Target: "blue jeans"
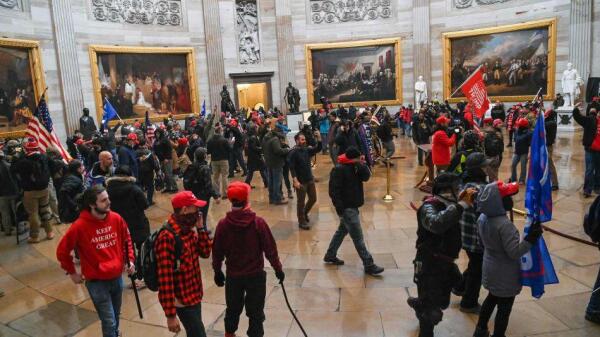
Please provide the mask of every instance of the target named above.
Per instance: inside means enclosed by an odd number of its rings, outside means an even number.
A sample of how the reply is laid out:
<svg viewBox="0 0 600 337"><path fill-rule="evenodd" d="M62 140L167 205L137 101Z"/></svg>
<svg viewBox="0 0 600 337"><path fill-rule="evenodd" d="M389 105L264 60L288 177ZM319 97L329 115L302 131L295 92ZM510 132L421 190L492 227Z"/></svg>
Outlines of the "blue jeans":
<svg viewBox="0 0 600 337"><path fill-rule="evenodd" d="M165 189L168 191L177 191L178 189L176 181L174 177L173 170L173 159L169 159L162 163L162 169L165 176Z"/></svg>
<svg viewBox="0 0 600 337"><path fill-rule="evenodd" d="M275 202L279 202L282 200L283 196L281 191L282 189L283 168L268 168L268 180L269 184L268 188L269 194L269 200L271 203Z"/></svg>
<svg viewBox="0 0 600 337"><path fill-rule="evenodd" d="M331 258L336 257L339 248L344 240L345 236L349 234L360 257L365 268L372 266L374 263L373 259L366 247L359 217L359 210L356 208L345 208L340 218L340 225L332 238L328 249L325 258Z"/></svg>
<svg viewBox="0 0 600 337"><path fill-rule="evenodd" d="M528 154L519 155L515 154L513 154L513 156L511 166L511 181L516 183L517 179L517 165L520 163L521 168L520 169L519 182L523 182L524 183L526 181L527 169Z"/></svg>
<svg viewBox="0 0 600 337"><path fill-rule="evenodd" d="M405 123L405 132L408 138L412 137L412 127L410 123Z"/></svg>
<svg viewBox="0 0 600 337"><path fill-rule="evenodd" d="M590 315L599 316L600 318L600 290L599 290L592 294L588 305L586 310L586 314ZM592 290L592 291L596 290L600 288L600 269L594 286Z"/></svg>
<svg viewBox="0 0 600 337"><path fill-rule="evenodd" d="M201 303L196 305L183 307L177 307L176 310L177 315L186 332L186 337L206 337L205 328L202 321L201 310Z"/></svg>
<svg viewBox="0 0 600 337"><path fill-rule="evenodd" d="M325 153L327 152L328 148L328 140L327 142L328 137L328 133L322 133L321 131L322 147L322 152Z"/></svg>
<svg viewBox="0 0 600 337"><path fill-rule="evenodd" d="M585 168L584 191L586 193L591 194L592 190L600 190L600 152L585 150Z"/></svg>
<svg viewBox="0 0 600 337"><path fill-rule="evenodd" d="M402 130L402 134L406 133L405 132L405 124L403 120L399 118L398 120L397 118L397 126L399 130Z"/></svg>
<svg viewBox="0 0 600 337"><path fill-rule="evenodd" d="M102 337L117 337L118 335L120 309L122 301L123 281L121 277L111 280L106 280L86 281L85 284L87 288L102 325Z"/></svg>

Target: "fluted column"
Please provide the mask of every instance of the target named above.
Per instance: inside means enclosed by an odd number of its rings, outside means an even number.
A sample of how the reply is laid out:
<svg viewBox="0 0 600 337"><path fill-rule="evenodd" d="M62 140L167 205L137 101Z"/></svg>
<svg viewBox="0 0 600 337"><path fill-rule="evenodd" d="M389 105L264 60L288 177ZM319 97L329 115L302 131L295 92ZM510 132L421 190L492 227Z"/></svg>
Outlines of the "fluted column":
<svg viewBox="0 0 600 337"><path fill-rule="evenodd" d="M413 84L411 84L411 92L413 92L413 96L409 101L414 101L414 84L419 76L423 76L428 86L428 94L432 96L431 87L431 52L430 29L430 13L429 0L413 0L413 64L414 74Z"/></svg>
<svg viewBox="0 0 600 337"><path fill-rule="evenodd" d="M294 40L292 28L292 19L289 0L276 0L276 21L277 41L278 63L279 84L280 98L281 99L280 106L283 112L288 112L287 102L284 98L285 93L285 89L290 81L296 88L295 78L294 55ZM307 103L304 99L303 105Z"/></svg>
<svg viewBox="0 0 600 337"><path fill-rule="evenodd" d="M70 1L58 0L52 0L51 3L53 28L55 35L55 43L58 62L58 73L63 95L63 101L65 109L65 126L68 134L79 128L79 119L81 116L84 105L76 42Z"/></svg>
<svg viewBox="0 0 600 337"><path fill-rule="evenodd" d="M570 57L570 61L578 72L585 82L590 74L591 62L591 48L592 20L593 9L592 5L593 1L587 0L572 0L570 11L570 35L569 39Z"/></svg>
<svg viewBox="0 0 600 337"><path fill-rule="evenodd" d="M211 107L215 105L220 106L220 93L222 86L226 84L224 65L223 47L222 43L220 19L219 4L218 0L203 0L203 10L207 58L209 90Z"/></svg>

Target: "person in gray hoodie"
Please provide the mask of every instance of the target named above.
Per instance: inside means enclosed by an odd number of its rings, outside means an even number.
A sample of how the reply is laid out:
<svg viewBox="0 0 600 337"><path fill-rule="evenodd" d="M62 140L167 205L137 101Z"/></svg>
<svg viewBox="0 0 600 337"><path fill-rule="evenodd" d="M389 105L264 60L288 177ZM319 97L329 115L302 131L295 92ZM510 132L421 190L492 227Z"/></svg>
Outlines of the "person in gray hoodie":
<svg viewBox="0 0 600 337"><path fill-rule="evenodd" d="M484 247L482 278L483 285L489 292L481 308L478 322L473 337L489 337L488 322L496 306L498 306L498 311L495 318L494 333L491 337L504 337L515 298L520 292L522 288L520 276L520 258L527 253L542 234L541 224L537 221L531 225L529 232L521 242L518 230L505 214L513 208L512 195L518 193L519 187L517 183L505 183L498 181L487 185L479 192L477 202L477 211L481 213L478 222L479 235Z"/></svg>

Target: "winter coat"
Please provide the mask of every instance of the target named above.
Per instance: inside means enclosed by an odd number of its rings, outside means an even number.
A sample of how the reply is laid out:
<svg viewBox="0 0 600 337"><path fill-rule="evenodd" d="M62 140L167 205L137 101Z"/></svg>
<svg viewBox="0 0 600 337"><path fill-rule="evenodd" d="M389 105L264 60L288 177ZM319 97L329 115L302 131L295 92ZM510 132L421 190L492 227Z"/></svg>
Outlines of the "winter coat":
<svg viewBox="0 0 600 337"><path fill-rule="evenodd" d="M458 204L443 202L441 198L435 197L430 197L424 201L417 213L417 219L418 223L416 248L419 254L424 256L441 255L453 259L457 258L461 248L461 228L459 222L464 209Z"/></svg>
<svg viewBox="0 0 600 337"><path fill-rule="evenodd" d="M303 147L297 146L292 149L288 154L288 158L287 159L290 171L293 178L297 178L301 184L305 184L314 180L312 172L311 163L311 158L315 155L321 151L322 147L320 141L316 147L308 146Z"/></svg>
<svg viewBox="0 0 600 337"><path fill-rule="evenodd" d="M262 148L259 140L257 136L253 134L249 136L248 140L246 153L247 155L247 166L250 168L263 169L265 166L264 158L263 157Z"/></svg>
<svg viewBox="0 0 600 337"><path fill-rule="evenodd" d="M335 143L338 147L338 154L344 154L350 146L356 147L358 149L362 152L361 140L360 139L357 131L353 127L349 130L343 131L339 131L335 139Z"/></svg>
<svg viewBox="0 0 600 337"><path fill-rule="evenodd" d="M454 134L449 138L445 130L442 129L437 131L433 134L432 141L432 160L434 165L449 165L451 161L450 154L450 149L456 142L456 134Z"/></svg>
<svg viewBox="0 0 600 337"><path fill-rule="evenodd" d="M143 191L135 183L136 179L134 177L122 176L115 176L107 179L107 190L111 203L111 210L119 214L124 219L128 226L131 236L133 242L138 244L144 241L150 234L150 229L149 222L144 212L148 207L147 199Z"/></svg>
<svg viewBox="0 0 600 337"><path fill-rule="evenodd" d="M526 155L529 153L529 149L531 144L532 136L533 133L528 129L518 129L514 136L515 138L515 154L520 155Z"/></svg>
<svg viewBox="0 0 600 337"><path fill-rule="evenodd" d="M557 115L555 111L551 111L549 116L545 118L546 143L547 146L551 146L555 143L557 134Z"/></svg>
<svg viewBox="0 0 600 337"><path fill-rule="evenodd" d="M282 266L278 256L276 244L268 225L263 218L257 217L253 211L248 208L233 210L227 213L225 218L219 221L215 233L212 250L213 258L212 265L214 270L221 270L223 260L225 260L226 268L227 277L248 277L260 275L264 272L264 257L269 261L274 270L278 271L282 270Z"/></svg>
<svg viewBox="0 0 600 337"><path fill-rule="evenodd" d="M96 162L93 166L88 176L87 181L88 186L91 186L99 184L106 186L106 179L107 179L114 175L114 167L109 167L108 171L103 171L100 165L100 162Z"/></svg>
<svg viewBox="0 0 600 337"><path fill-rule="evenodd" d="M319 132L322 134L326 134L329 132L330 126L330 121L327 115L324 116L320 118L319 128Z"/></svg>
<svg viewBox="0 0 600 337"><path fill-rule="evenodd" d="M215 134L207 143L207 152L211 157L211 161L218 161L229 160L229 155L231 151L231 146L229 143L229 141L219 134Z"/></svg>
<svg viewBox="0 0 600 337"><path fill-rule="evenodd" d="M154 145L154 151L160 162L162 162L165 160L171 160L173 151L172 150L172 145L168 138L164 135L163 137L157 140Z"/></svg>
<svg viewBox="0 0 600 337"><path fill-rule="evenodd" d="M146 154L144 153L138 153L139 169L139 175L138 179L141 185L144 186L148 185L154 181L155 172L159 171L160 167L158 160L154 154L150 152Z"/></svg>
<svg viewBox="0 0 600 337"><path fill-rule="evenodd" d="M133 176L137 178L139 173L138 162L137 156L135 150L130 147L126 145L122 145L119 149L118 154L119 164L120 166L127 165L131 170Z"/></svg>
<svg viewBox="0 0 600 337"><path fill-rule="evenodd" d="M510 297L518 295L522 289L520 275L521 257L529 251L532 245L526 241L520 241L519 231L506 215L501 197L496 182L484 186L483 190L479 192L477 203L477 211L481 213L478 222L479 235L484 247L484 252L482 276L482 284L491 294L501 297Z"/></svg>
<svg viewBox="0 0 600 337"><path fill-rule="evenodd" d="M381 124L377 129L377 135L381 141L385 143L391 140L393 140L393 136L392 129L390 122L385 121L381 123Z"/></svg>
<svg viewBox="0 0 600 337"><path fill-rule="evenodd" d="M0 197L16 196L19 192L19 189L15 179L10 171L10 165L5 159L0 159Z"/></svg>
<svg viewBox="0 0 600 337"><path fill-rule="evenodd" d="M420 120L416 114L413 119L412 132L414 142L418 145L425 144L430 144L430 137L432 133L430 125L426 119Z"/></svg>
<svg viewBox="0 0 600 337"><path fill-rule="evenodd" d="M356 208L361 207L364 203L364 196L363 183L369 180L371 173L368 167L362 163L355 163L347 159L345 154L338 157L338 164L331 170L329 184L329 195L336 209L336 211L339 215L345 208Z"/></svg>
<svg viewBox="0 0 600 337"><path fill-rule="evenodd" d="M207 201L211 198L217 198L221 196L215 189L215 187L211 179L211 169L206 160L201 162L195 162L189 166L187 170L184 174L184 182L188 181L187 176L192 177L190 186L184 186L187 190L187 187L198 199Z"/></svg>
<svg viewBox="0 0 600 337"><path fill-rule="evenodd" d="M79 209L76 201L77 195L84 192L83 178L78 174L67 174L64 178L57 194L59 214L60 220L65 223L73 223L79 216Z"/></svg>
<svg viewBox="0 0 600 337"><path fill-rule="evenodd" d="M597 118L593 116L583 116L578 108L573 109L573 117L577 123L581 125L585 131L583 133L582 144L587 151L592 144L595 138L597 130Z"/></svg>
<svg viewBox="0 0 600 337"><path fill-rule="evenodd" d="M47 156L39 153L35 153L30 155L22 157L11 166L11 171L14 177L16 177L21 188L25 191L40 191L48 188L50 176L50 173Z"/></svg>
<svg viewBox="0 0 600 337"><path fill-rule="evenodd" d="M266 165L269 168L274 169L283 168L289 148L284 148L278 136L275 132L271 131L264 136L262 143L262 147Z"/></svg>

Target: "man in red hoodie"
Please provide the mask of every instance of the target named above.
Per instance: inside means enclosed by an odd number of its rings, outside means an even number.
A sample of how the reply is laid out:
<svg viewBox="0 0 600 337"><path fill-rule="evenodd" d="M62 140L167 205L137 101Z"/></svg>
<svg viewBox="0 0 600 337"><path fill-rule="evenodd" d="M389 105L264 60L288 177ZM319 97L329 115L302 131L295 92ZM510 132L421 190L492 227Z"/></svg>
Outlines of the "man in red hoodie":
<svg viewBox="0 0 600 337"><path fill-rule="evenodd" d="M441 116L436 119L437 129L432 137L432 160L436 168L439 175L439 172L447 169L451 160L450 154L451 148L456 142L456 136L455 132L451 137L448 137L447 128L450 121L447 117Z"/></svg>
<svg viewBox="0 0 600 337"><path fill-rule="evenodd" d="M227 307L224 320L226 337L233 337L238 328L239 318L245 305L246 314L249 318L248 337L260 337L264 336L263 323L265 319L264 311L266 291L266 274L264 270L264 260L263 255L268 259L279 281L283 283L285 276L278 255L276 244L268 225L263 218L259 217L251 210L249 202L250 185L237 181L230 184L227 190L227 196L232 204L232 210L218 223L215 233L213 249L213 259L214 279L217 286L221 287L225 285L226 303ZM223 273L221 269L224 258L226 266L227 278Z"/></svg>
<svg viewBox="0 0 600 337"><path fill-rule="evenodd" d="M183 325L188 337L206 337L205 327L202 322L201 311L201 303L203 295L203 290L199 258L209 258L212 244L208 234L204 229L202 213L198 210L207 205L206 201L198 200L191 191L183 191L176 194L171 201L174 212L168 220L167 226L171 230L161 230L155 244L159 286L159 301L167 318L167 324L169 331L177 333L181 330L179 320ZM181 244L179 257L175 256L179 239Z"/></svg>
<svg viewBox="0 0 600 337"><path fill-rule="evenodd" d="M82 199L82 210L78 218L70 227L60 242L57 249L57 258L61 266L67 273L75 284L85 283L102 324L102 331L103 337L119 337L119 319L122 297L123 281L121 275L124 269L131 275L135 272L134 264L129 262L134 260L133 248L127 225L120 215L111 211L109 198L107 193L102 185L96 185L84 191ZM75 248L80 256L81 274L76 270L71 253Z"/></svg>

